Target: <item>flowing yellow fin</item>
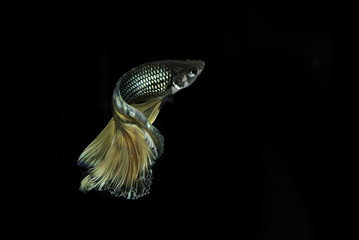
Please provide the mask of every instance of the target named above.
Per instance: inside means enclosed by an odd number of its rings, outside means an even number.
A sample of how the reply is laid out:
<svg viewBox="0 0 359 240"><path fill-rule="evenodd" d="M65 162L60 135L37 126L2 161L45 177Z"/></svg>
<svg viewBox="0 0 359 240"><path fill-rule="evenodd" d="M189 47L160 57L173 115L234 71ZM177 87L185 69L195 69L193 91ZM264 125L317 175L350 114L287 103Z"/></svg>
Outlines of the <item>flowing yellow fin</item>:
<svg viewBox="0 0 359 240"><path fill-rule="evenodd" d="M151 167L156 159L162 154L163 148L163 138L156 128L148 129L138 124L121 122L117 125L112 118L110 122L100 134L81 155L79 160L79 164L89 167L91 167L88 175L81 182L80 191L87 192L93 189L102 191L109 190L113 195L122 196L128 199L135 199L149 193L151 182L152 184L152 172Z"/></svg>
<svg viewBox="0 0 359 240"><path fill-rule="evenodd" d="M78 160L78 165L89 168L89 167L93 167L97 165L105 156L112 143L113 136L115 135L115 125L114 118L111 118L111 119L107 125L104 129L93 141L83 152L80 156Z"/></svg>
<svg viewBox="0 0 359 240"><path fill-rule="evenodd" d="M145 102L139 103L134 103L130 105L141 111L151 124L154 122L157 116L158 115L163 102L164 98L160 97L156 98L147 99Z"/></svg>

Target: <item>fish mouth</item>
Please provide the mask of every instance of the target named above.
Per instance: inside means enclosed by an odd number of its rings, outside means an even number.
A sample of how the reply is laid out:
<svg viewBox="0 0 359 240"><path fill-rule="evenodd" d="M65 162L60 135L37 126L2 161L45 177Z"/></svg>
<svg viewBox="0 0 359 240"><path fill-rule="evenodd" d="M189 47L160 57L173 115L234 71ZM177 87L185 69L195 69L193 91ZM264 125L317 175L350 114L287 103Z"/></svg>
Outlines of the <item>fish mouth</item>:
<svg viewBox="0 0 359 240"><path fill-rule="evenodd" d="M201 70L203 70L205 66L205 62L201 60L198 60L199 64Z"/></svg>
<svg viewBox="0 0 359 240"><path fill-rule="evenodd" d="M201 60L199 60L200 63L203 69L205 66L205 62Z"/></svg>
<svg viewBox="0 0 359 240"><path fill-rule="evenodd" d="M195 60L187 59L186 62L191 62L198 67L201 72L203 70L205 66L205 62L202 60Z"/></svg>

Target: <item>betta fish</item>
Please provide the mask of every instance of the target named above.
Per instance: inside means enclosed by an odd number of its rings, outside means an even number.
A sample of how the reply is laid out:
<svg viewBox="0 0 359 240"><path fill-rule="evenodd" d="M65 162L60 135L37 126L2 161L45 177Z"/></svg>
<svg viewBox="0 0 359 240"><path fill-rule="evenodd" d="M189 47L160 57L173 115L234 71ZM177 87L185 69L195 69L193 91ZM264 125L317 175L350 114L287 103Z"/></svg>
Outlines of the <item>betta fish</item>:
<svg viewBox="0 0 359 240"><path fill-rule="evenodd" d="M143 64L131 69L118 80L114 89L112 103L113 116L107 125L103 130L83 152L78 159L78 165L88 168L88 174L81 182L80 190L85 193L93 189L100 191L108 191L115 196L121 196L127 199L136 199L149 193L152 180L152 166L163 152L164 138L157 128L152 125L166 100L180 90L189 86L194 82L204 69L205 63L200 60L162 60Z"/></svg>

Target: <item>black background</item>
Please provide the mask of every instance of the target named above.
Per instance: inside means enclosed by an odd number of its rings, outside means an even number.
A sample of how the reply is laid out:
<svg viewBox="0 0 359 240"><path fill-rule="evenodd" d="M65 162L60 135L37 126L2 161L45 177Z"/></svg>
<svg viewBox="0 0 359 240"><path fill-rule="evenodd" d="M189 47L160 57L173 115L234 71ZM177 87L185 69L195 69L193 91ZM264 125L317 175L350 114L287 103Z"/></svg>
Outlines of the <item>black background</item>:
<svg viewBox="0 0 359 240"><path fill-rule="evenodd" d="M323 234L328 231L326 223L332 212L329 202L332 197L333 176L330 171L335 150L334 139L335 113L335 86L333 80L333 45L332 20L335 16L325 4L305 4L300 1L277 4L271 2L246 1L229 5L212 3L205 5L181 2L173 2L162 5L137 3L129 4L69 6L59 18L63 34L59 37L58 46L63 52L60 66L67 72L64 83L63 166L66 173L63 177L63 198L65 213L68 219L86 218L89 211L103 217L114 216L121 222L159 225L166 229L212 231L232 233L252 239L320 239ZM206 62L205 69L194 84L174 95L174 103L166 103L154 124L165 137L165 152L153 168L154 177L150 195L134 201L111 197L108 193L93 191L85 195L77 190L85 170L76 165L77 158L85 148L100 132L111 118L111 106L112 92L118 78L131 68L143 63L162 59L200 59ZM220 223L224 223L224 229L219 229Z"/></svg>

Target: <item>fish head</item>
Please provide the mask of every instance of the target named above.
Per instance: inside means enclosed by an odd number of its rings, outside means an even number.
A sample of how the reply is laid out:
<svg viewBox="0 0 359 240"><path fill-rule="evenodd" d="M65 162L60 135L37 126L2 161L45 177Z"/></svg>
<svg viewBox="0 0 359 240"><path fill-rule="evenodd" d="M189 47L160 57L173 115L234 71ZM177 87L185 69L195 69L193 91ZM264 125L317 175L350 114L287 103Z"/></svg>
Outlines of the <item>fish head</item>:
<svg viewBox="0 0 359 240"><path fill-rule="evenodd" d="M172 75L172 78L170 86L171 86L171 90L172 94L173 94L182 89L187 87L193 83L196 80L203 70L205 65L204 61L198 60L188 60L184 61L177 61L170 67Z"/></svg>

